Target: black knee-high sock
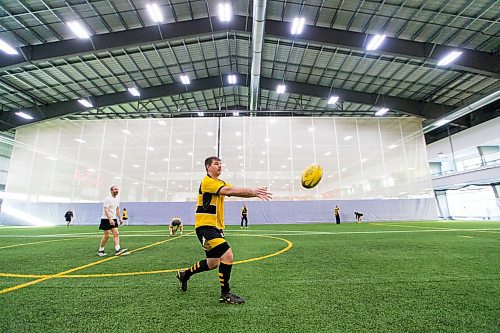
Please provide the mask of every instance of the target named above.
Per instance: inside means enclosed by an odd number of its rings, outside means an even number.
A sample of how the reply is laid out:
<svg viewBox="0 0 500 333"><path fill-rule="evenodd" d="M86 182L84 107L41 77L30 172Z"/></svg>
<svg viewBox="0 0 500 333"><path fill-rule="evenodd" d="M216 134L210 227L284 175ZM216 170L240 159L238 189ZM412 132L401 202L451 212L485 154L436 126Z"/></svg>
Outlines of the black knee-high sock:
<svg viewBox="0 0 500 333"><path fill-rule="evenodd" d="M226 264L222 262L221 262L219 266L219 279L221 286L221 290L222 294L228 293L230 290L229 282L231 273L232 265L233 264Z"/></svg>
<svg viewBox="0 0 500 333"><path fill-rule="evenodd" d="M185 272L185 277L188 279L194 274L210 270L209 265L208 267L207 260L205 259L194 264L188 269Z"/></svg>

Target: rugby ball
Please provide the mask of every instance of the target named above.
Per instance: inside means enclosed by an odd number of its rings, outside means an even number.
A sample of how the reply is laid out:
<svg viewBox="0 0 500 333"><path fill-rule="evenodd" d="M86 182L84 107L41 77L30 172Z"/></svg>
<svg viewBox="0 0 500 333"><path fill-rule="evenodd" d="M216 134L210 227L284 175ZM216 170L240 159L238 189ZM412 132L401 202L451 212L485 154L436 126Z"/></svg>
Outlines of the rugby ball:
<svg viewBox="0 0 500 333"><path fill-rule="evenodd" d="M322 178L323 172L322 168L317 163L313 163L304 170L302 175L301 182L303 187L307 189L309 189L313 188L319 183Z"/></svg>

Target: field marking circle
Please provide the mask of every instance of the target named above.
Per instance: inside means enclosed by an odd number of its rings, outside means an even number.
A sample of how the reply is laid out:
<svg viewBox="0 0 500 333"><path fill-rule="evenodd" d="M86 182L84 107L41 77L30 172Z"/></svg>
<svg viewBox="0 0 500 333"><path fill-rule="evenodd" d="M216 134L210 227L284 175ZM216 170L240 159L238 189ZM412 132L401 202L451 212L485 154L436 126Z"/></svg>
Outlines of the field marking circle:
<svg viewBox="0 0 500 333"><path fill-rule="evenodd" d="M177 268L173 269L146 271L117 273L86 274L63 275L51 274L47 275L41 274L24 274L4 273L0 273L0 277L29 278L88 278L105 277L128 276L168 273L175 272L182 269L187 269L185 268ZM259 237L279 240L284 242L288 245L280 250L263 256L246 259L233 262L233 265L235 265L262 260L279 255L289 250L293 247L293 243L286 239L278 237L265 235L234 234L234 236ZM106 259L118 258L114 256Z"/></svg>

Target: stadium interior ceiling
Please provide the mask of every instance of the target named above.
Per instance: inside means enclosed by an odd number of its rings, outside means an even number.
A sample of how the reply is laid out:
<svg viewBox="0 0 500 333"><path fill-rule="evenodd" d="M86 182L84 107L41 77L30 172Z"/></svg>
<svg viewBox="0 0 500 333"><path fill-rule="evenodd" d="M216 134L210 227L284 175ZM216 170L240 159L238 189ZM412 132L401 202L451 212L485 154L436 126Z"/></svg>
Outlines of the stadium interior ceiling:
<svg viewBox="0 0 500 333"><path fill-rule="evenodd" d="M399 0L377 1L312 0L306 1L243 0L230 2L206 0L123 0L3 0L0 5L0 46L10 45L11 49L0 53L0 130L12 134L16 127L43 120L58 118L73 120L219 116L298 116L375 117L384 108L388 109L383 116L400 117L414 116L422 118L427 143L499 116L500 107L500 3L496 0ZM451 52L462 53L449 65L439 64L443 57ZM384 35L385 39L376 50L368 50L375 35ZM83 38L77 38L73 23L78 23ZM302 19L304 25L300 34L294 24ZM226 21L220 8L231 8ZM25 119L18 116L20 111L34 119ZM277 85L282 85L285 92L277 93ZM439 121L449 125L437 127Z"/></svg>

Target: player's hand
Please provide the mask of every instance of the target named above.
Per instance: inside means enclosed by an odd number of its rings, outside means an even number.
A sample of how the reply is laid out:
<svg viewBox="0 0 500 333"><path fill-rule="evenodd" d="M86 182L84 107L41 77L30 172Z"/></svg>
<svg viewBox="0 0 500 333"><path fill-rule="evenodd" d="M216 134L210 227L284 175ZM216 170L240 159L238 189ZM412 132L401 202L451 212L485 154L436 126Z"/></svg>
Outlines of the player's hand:
<svg viewBox="0 0 500 333"><path fill-rule="evenodd" d="M268 201L272 199L272 193L269 192L267 188L268 187L260 187L255 189L255 196L259 197L261 200L265 200Z"/></svg>
<svg viewBox="0 0 500 333"><path fill-rule="evenodd" d="M113 219L109 219L110 225L113 226L115 225L115 223Z"/></svg>
<svg viewBox="0 0 500 333"><path fill-rule="evenodd" d="M120 225L124 224L123 223L123 220L120 219Z"/></svg>

